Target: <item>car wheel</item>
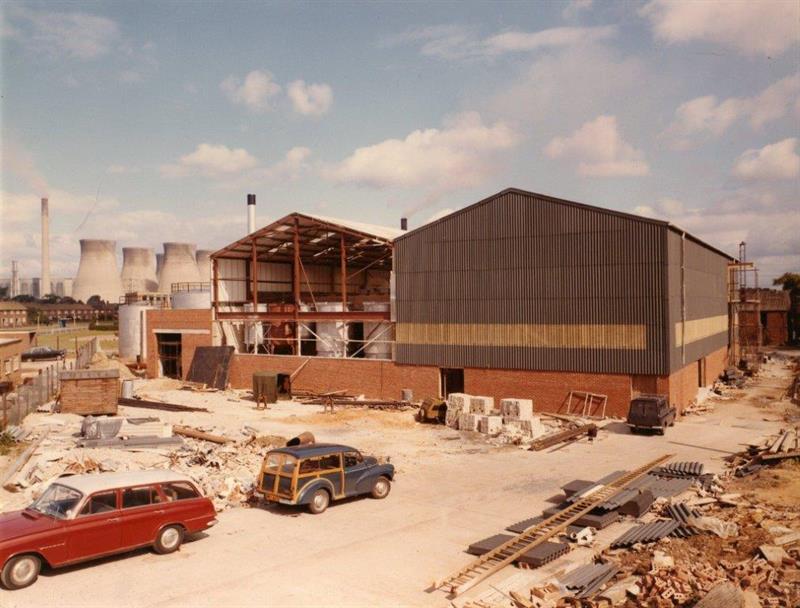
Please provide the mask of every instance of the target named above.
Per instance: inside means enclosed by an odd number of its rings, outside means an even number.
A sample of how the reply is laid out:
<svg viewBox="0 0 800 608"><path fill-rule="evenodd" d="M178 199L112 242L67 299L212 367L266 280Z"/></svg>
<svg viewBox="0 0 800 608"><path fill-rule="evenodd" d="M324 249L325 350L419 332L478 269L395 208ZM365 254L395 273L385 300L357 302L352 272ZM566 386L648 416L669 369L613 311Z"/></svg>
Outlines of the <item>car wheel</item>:
<svg viewBox="0 0 800 608"><path fill-rule="evenodd" d="M160 531L154 545L155 551L160 554L168 554L174 552L181 546L185 532L181 526L171 525L164 528Z"/></svg>
<svg viewBox="0 0 800 608"><path fill-rule="evenodd" d="M665 421L660 428L659 430L661 435L665 435L667 424Z"/></svg>
<svg viewBox="0 0 800 608"><path fill-rule="evenodd" d="M34 555L23 555L12 558L7 561L0 574L0 579L3 585L9 590L20 589L28 586L32 584L37 580L41 567L41 562L40 558Z"/></svg>
<svg viewBox="0 0 800 608"><path fill-rule="evenodd" d="M330 501L330 495L325 489L319 489L314 493L308 506L309 511L313 514L319 514L325 511L329 505Z"/></svg>
<svg viewBox="0 0 800 608"><path fill-rule="evenodd" d="M379 477L376 481L371 491L371 496L376 499L381 499L385 498L390 494L391 484L389 479L385 477Z"/></svg>

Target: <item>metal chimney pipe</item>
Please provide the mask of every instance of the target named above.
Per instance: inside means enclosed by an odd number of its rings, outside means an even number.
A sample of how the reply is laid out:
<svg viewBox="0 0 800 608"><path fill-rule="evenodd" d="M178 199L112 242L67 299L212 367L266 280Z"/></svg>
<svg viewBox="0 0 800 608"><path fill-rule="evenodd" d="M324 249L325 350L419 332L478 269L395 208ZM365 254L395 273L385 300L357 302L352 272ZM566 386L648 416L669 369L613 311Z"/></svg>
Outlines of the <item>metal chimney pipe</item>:
<svg viewBox="0 0 800 608"><path fill-rule="evenodd" d="M41 269L40 292L40 297L43 297L51 292L50 267L49 264L49 203L47 198L41 198L41 237L42 241L41 248Z"/></svg>
<svg viewBox="0 0 800 608"><path fill-rule="evenodd" d="M255 211L256 207L256 194L248 194L247 197L248 221L248 234L253 233L256 229Z"/></svg>
<svg viewBox="0 0 800 608"><path fill-rule="evenodd" d="M400 224L401 230L406 231L408 230L408 222L407 218L403 217L401 220Z"/></svg>

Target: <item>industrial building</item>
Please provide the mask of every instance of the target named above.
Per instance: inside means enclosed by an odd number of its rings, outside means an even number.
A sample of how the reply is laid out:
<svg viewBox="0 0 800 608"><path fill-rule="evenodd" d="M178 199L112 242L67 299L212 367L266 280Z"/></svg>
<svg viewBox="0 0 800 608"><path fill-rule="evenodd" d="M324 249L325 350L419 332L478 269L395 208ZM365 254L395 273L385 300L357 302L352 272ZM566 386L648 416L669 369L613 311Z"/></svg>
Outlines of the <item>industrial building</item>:
<svg viewBox="0 0 800 608"><path fill-rule="evenodd" d="M729 363L728 279L731 257L668 223L510 188L410 232L297 213L285 216L212 254L212 308L147 312L148 369L151 376L183 374L197 345L226 344L235 347L230 380L233 387L248 387L255 370L295 375L295 387L318 391L345 390L379 398L399 398L402 389L410 389L417 398L461 392L495 397L532 398L539 411L565 411L575 402L586 413L624 415L633 394L665 393L678 408L687 405L700 387L710 384Z"/></svg>

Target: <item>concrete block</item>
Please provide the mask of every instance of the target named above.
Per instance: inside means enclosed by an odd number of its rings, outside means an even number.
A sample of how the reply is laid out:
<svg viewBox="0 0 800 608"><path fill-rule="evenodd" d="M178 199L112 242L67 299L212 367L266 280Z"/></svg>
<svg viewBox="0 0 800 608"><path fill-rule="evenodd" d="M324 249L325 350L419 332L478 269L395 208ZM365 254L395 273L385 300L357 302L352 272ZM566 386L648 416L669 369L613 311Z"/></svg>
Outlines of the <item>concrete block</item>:
<svg viewBox="0 0 800 608"><path fill-rule="evenodd" d="M463 393L452 393L448 395L447 400L448 410L452 410L458 412L464 412L469 413L469 407L471 396Z"/></svg>
<svg viewBox="0 0 800 608"><path fill-rule="evenodd" d="M487 416L479 416L478 429L481 433L492 435L500 433L503 424L501 416L494 416L491 415Z"/></svg>
<svg viewBox="0 0 800 608"><path fill-rule="evenodd" d="M470 406L470 412L474 414L485 415L485 416L492 415L494 410L494 400L492 397L478 396L471 396L469 400Z"/></svg>
<svg viewBox="0 0 800 608"><path fill-rule="evenodd" d="M478 415L466 413L459 414L458 422L458 426L459 430L474 431L478 430L478 425L480 417Z"/></svg>
<svg viewBox="0 0 800 608"><path fill-rule="evenodd" d="M513 399L507 398L500 401L500 410L504 418L522 420L527 420L533 418L533 401L529 399Z"/></svg>

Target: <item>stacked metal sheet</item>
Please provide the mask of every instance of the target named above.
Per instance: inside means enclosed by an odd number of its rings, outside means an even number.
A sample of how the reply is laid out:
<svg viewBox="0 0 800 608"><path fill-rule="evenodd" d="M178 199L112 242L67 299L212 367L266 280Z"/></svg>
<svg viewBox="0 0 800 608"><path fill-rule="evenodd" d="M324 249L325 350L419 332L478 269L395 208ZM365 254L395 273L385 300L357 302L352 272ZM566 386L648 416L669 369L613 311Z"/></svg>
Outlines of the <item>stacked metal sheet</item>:
<svg viewBox="0 0 800 608"><path fill-rule="evenodd" d="M694 461L682 461L669 463L653 470L651 474L659 476L685 478L690 477L698 477L703 474L704 468L704 464Z"/></svg>
<svg viewBox="0 0 800 608"><path fill-rule="evenodd" d="M597 563L581 566L570 572L560 579L561 584L571 593L577 598L589 598L600 590L604 584L610 580L617 573L619 569L618 565L612 562L605 563Z"/></svg>
<svg viewBox="0 0 800 608"><path fill-rule="evenodd" d="M702 515L698 510L689 508L685 503L668 504L665 509L667 515L680 524L670 535L682 538L694 535L700 532L688 523L689 517L698 517Z"/></svg>
<svg viewBox="0 0 800 608"><path fill-rule="evenodd" d="M680 525L678 521L671 519L663 519L631 528L611 543L611 548L621 548L633 546L633 544L654 542L671 534Z"/></svg>
<svg viewBox="0 0 800 608"><path fill-rule="evenodd" d="M518 566L526 568L536 568L550 562L567 553L570 549L568 544L564 543L559 543L546 541L529 550L514 561ZM473 555L479 556L495 549L504 543L513 538L513 536L504 534L498 534L472 544L468 547L467 552Z"/></svg>

